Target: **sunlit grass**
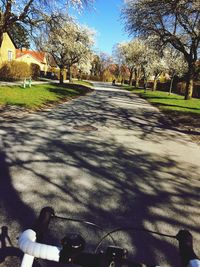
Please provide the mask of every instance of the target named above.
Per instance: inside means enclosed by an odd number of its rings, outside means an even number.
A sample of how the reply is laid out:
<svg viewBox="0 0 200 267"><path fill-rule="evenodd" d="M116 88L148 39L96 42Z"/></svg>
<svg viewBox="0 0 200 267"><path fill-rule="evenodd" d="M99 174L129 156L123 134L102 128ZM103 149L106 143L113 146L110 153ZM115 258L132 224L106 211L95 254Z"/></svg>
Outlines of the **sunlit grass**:
<svg viewBox="0 0 200 267"><path fill-rule="evenodd" d="M86 93L90 90L86 87L81 85L71 84L60 85L58 84L42 84L40 85L34 85L30 88L25 88L18 86L4 86L0 87L0 105L15 105L22 106L33 109L40 107L46 104L69 99Z"/></svg>
<svg viewBox="0 0 200 267"><path fill-rule="evenodd" d="M123 88L127 89L128 87L128 90L139 95L143 98L147 99L148 101L154 105L155 105L160 109L164 111L174 111L182 113L189 113L200 114L200 99L196 99L194 98L190 100L184 100L184 96L173 94L169 95L168 92L156 91L147 90L145 93L143 89L135 89L127 86Z"/></svg>
<svg viewBox="0 0 200 267"><path fill-rule="evenodd" d="M75 84L79 84L84 86L93 87L93 84L91 82L80 80L73 80L74 85Z"/></svg>

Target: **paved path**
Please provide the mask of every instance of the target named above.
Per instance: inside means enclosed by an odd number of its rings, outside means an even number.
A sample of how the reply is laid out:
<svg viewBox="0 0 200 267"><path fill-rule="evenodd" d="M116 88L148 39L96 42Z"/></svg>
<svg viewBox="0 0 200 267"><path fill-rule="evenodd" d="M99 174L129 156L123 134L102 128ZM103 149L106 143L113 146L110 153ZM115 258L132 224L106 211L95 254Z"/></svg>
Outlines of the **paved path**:
<svg viewBox="0 0 200 267"><path fill-rule="evenodd" d="M200 199L200 149L183 134L168 129L161 124L162 115L145 101L130 93L119 90L111 86L96 83L97 90L93 93L57 107L51 110L34 114L29 114L22 119L8 120L1 119L0 124L0 227L4 226L8 227L8 234L16 247L16 238L19 232L30 225L41 207L47 205L53 206L59 214L87 219L104 225L108 228L119 226L136 226L175 235L180 228L188 228L195 236L196 245L200 243L200 211L199 207ZM164 265L179 266L176 241L141 233L115 237L121 239L121 245L127 246L136 259L152 262L157 262ZM14 248L2 248L0 252L0 266L18 266L11 263L10 256L5 259L2 256L19 254ZM2 244L5 237L5 227L0 240ZM91 234L88 238L93 238Z"/></svg>
<svg viewBox="0 0 200 267"><path fill-rule="evenodd" d="M0 81L0 86L19 86L23 87L24 85L24 80L20 80L22 81L16 81L12 82L6 81L8 82L4 81ZM48 80L50 81L34 81L33 79L32 84L32 85L43 84L49 83L50 82L57 83L57 81L51 80L53 81ZM28 84L25 86L28 87ZM28 82L28 79L27 80Z"/></svg>

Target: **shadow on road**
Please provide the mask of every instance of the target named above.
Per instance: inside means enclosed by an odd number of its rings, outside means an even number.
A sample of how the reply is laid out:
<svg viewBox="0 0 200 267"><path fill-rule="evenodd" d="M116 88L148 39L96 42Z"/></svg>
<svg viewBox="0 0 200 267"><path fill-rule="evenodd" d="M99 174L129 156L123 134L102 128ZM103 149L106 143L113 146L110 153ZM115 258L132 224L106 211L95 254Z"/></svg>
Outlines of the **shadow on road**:
<svg viewBox="0 0 200 267"><path fill-rule="evenodd" d="M20 258L22 257L22 253L18 248L14 247L9 236L8 232L8 228L7 226L3 226L1 227L0 240L0 264L4 262L6 259L6 258L11 256L14 257Z"/></svg>
<svg viewBox="0 0 200 267"><path fill-rule="evenodd" d="M2 217L8 222L15 221L23 228L29 227L35 218L35 214L42 206L52 205L59 214L87 219L106 226L106 229L122 226L136 226L175 235L180 228L187 228L199 238L199 227L196 218L200 217L199 204L199 197L200 189L197 165L188 163L183 164L170 155L146 150L136 145L125 146L125 142L130 142L132 132L138 142L150 142L154 145L158 145L164 142L175 142L183 146L186 142L181 134L171 131L157 119L161 116L155 110L148 107L143 100L135 99L130 95L119 92L102 93L98 92L82 100L77 100L73 104L63 105L56 109L31 115L21 120L3 122L1 127L2 145L0 156L0 201ZM129 249L135 260L151 263L163 262L173 266L179 266L177 244L169 239L142 233L128 233L124 238L118 236L119 244ZM100 128L97 132L83 132L75 130L74 126L87 124ZM120 143L113 131L126 130L128 136Z"/></svg>

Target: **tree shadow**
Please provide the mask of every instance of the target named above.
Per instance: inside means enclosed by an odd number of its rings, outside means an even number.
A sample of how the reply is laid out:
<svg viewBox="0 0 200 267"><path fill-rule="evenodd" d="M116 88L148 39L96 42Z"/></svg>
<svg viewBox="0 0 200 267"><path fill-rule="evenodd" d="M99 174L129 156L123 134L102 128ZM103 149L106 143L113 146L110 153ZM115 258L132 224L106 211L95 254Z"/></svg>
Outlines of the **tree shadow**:
<svg viewBox="0 0 200 267"><path fill-rule="evenodd" d="M183 134L171 130L165 125L158 121L160 114L143 100L122 92L100 92L88 96L83 100L79 99L51 110L30 115L22 120L17 120L12 123L4 121L1 126L1 134L3 141L0 157L1 166L0 183L0 200L4 218L7 222L16 221L23 228L30 227L35 217L35 212L44 206L51 205L58 214L92 221L104 226L106 230L116 227L127 226L145 227L150 230L159 231L174 235L182 228L188 228L195 236L195 241L200 241L198 220L200 213L198 209L199 197L199 166L194 162L181 159L181 153L186 150L190 155L192 148L186 146L187 142ZM174 266L179 266L177 244L171 240L147 234L133 232L124 234L119 233L115 235L118 245L128 248L134 259L148 263L157 263ZM76 230L84 235L87 241L89 249L93 249L99 236L90 235L84 226L72 226L64 223L62 228L52 227L51 237L53 241L58 243L67 230ZM75 125L93 125L99 130L94 132L80 131ZM181 152L170 151L167 146L161 147L166 141L168 145L175 143Z"/></svg>
<svg viewBox="0 0 200 267"><path fill-rule="evenodd" d="M19 234L21 230L32 224L34 219L35 219L35 215L32 209L22 200L20 195L14 187L10 173L9 169L7 159L4 152L0 150L0 207L1 213L0 218L4 221L6 220L7 226L8 224L11 229L14 225L15 229L12 229L12 239L14 242L12 245L11 239L8 233L8 227L3 225L1 229L0 240L1 244L0 255L0 263L4 262L7 257L20 257L23 255L20 251L16 246L16 241ZM16 228L16 224L18 224L18 232L16 232ZM7 246L7 242L8 242L10 246ZM14 231L14 236L13 234Z"/></svg>
<svg viewBox="0 0 200 267"><path fill-rule="evenodd" d="M0 240L0 245L1 243L0 250L0 264L4 262L5 261L7 257L15 257L22 258L22 253L19 249L19 248L14 247L9 236L8 232L8 228L7 226L3 226L1 227Z"/></svg>
<svg viewBox="0 0 200 267"><path fill-rule="evenodd" d="M60 96L61 97L65 96L68 97L84 95L88 93L88 92L92 92L93 90L88 88L88 87L82 85L72 84L65 84L63 85L57 85L53 88L48 89L48 91L53 92Z"/></svg>
<svg viewBox="0 0 200 267"><path fill-rule="evenodd" d="M196 201L199 199L198 194L198 189L191 188L188 190L183 189L187 183L187 177L181 171L177 182L173 172L169 169L178 168L178 163L167 158L158 160L147 154L140 154L139 150L134 153L128 153L122 148L108 147L108 144L89 143L88 146L81 143L72 143L65 146L62 142L58 141L50 145L53 150L61 150L70 155L76 163L78 167L90 173L95 178L91 178L91 183L93 183L93 187L99 189L90 192L87 201L80 192L84 188L73 185L73 180L69 183L63 184L64 188L68 187L68 195L81 205L83 205L89 212L82 213L83 218L91 218L95 215L95 221L111 228L119 226L128 226L144 227L150 223L154 230L163 228L158 224L169 224L173 229L173 234L176 234L175 230L179 227L189 228L197 233L198 227L192 227L188 222L184 224L175 219L174 214L184 215L182 204L177 206L177 201L171 200L174 198L185 199L189 199L189 205L192 205L192 199ZM160 238L136 233L132 238L131 244L126 238L119 244L131 247L134 246L136 260L152 263L156 261L156 256L159 257L163 254L170 260L171 265L178 266L178 252L174 245L166 239L158 239ZM165 174L165 180L159 182L159 177L158 172L163 170ZM171 211L171 215L161 211L167 206ZM152 212L154 208L160 210L160 214L158 211ZM168 183L171 189L167 190ZM103 145L104 151L100 150ZM154 254L157 249L157 255Z"/></svg>
<svg viewBox="0 0 200 267"><path fill-rule="evenodd" d="M23 226L27 225L27 222L32 222L35 217L34 213L31 208L30 208L24 203L19 195L19 193L15 189L12 183L12 179L10 175L9 169L9 165L6 159L7 159L4 152L0 151L0 170L1 168L0 177L0 189L1 193L0 194L1 212L9 216L10 220L15 220L20 222L21 226Z"/></svg>

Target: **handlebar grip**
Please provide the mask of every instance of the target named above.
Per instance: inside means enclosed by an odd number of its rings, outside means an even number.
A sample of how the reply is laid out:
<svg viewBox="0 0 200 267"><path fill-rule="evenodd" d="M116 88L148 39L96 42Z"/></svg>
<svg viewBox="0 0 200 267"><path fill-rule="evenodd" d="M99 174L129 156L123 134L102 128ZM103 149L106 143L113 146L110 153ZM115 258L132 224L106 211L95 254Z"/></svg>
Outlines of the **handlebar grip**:
<svg viewBox="0 0 200 267"><path fill-rule="evenodd" d="M18 241L20 249L25 253L29 255L34 257L58 262L59 260L60 250L59 248L55 246L47 245L35 242L36 238L36 232L30 229L29 229L25 231L24 231L19 238L19 241Z"/></svg>
<svg viewBox="0 0 200 267"><path fill-rule="evenodd" d="M37 241L40 242L43 240L43 235L44 233L48 228L50 221L54 214L54 212L53 208L49 207L44 207L41 211L39 216L36 222L32 228L36 233Z"/></svg>
<svg viewBox="0 0 200 267"><path fill-rule="evenodd" d="M180 255L183 267L187 267L190 261L193 260L198 259L198 258L194 251L193 246L193 238L191 234L188 230L180 230L176 236L176 238L179 242L179 247Z"/></svg>

